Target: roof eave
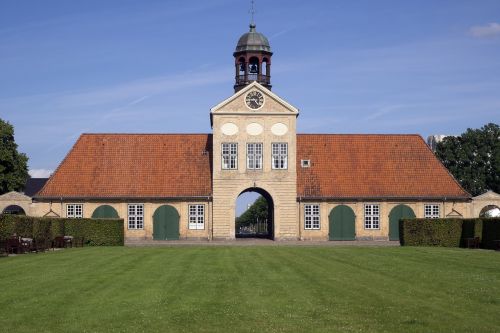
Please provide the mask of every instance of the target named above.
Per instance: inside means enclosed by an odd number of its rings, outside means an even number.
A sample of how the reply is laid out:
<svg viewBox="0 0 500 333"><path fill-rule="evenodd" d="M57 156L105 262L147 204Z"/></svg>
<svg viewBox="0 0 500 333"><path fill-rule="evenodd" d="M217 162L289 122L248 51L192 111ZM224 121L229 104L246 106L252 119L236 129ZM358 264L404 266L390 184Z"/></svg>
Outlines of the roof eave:
<svg viewBox="0 0 500 333"><path fill-rule="evenodd" d="M98 197L94 196L39 196L33 197L33 199L40 202L55 201L70 201L74 200L81 201L114 201L160 201L158 200L167 201L178 201L201 200L212 201L212 195L205 195L201 196L143 196L145 197L121 196Z"/></svg>
<svg viewBox="0 0 500 333"><path fill-rule="evenodd" d="M470 196L298 196L296 201L363 201L423 201L427 200L432 201L468 201L472 199Z"/></svg>

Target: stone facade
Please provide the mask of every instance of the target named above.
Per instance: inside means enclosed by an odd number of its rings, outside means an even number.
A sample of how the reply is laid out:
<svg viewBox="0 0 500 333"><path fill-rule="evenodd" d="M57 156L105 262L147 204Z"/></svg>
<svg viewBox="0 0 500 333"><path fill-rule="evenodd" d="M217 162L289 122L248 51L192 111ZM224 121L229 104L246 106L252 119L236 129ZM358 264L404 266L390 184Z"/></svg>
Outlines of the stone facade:
<svg viewBox="0 0 500 333"><path fill-rule="evenodd" d="M214 228L214 238L231 239L235 237L235 215L236 201L239 195L246 190L257 189L263 190L271 196L274 206L274 238L278 240L285 239L298 239L298 232L296 200L296 119L298 115L298 110L282 100L274 94L254 82L211 110L213 133L213 204ZM237 168L233 170L222 170L221 149L222 143L238 143L238 159ZM271 143L286 143L288 148L288 161L286 169L272 169L271 156ZM261 170L248 170L246 159L247 143L263 143L262 157L263 161ZM245 103L245 97L249 91L261 91L264 96L264 104L260 109L253 111ZM286 133L271 130L275 124L287 129ZM230 123L233 130L224 132L223 127Z"/></svg>

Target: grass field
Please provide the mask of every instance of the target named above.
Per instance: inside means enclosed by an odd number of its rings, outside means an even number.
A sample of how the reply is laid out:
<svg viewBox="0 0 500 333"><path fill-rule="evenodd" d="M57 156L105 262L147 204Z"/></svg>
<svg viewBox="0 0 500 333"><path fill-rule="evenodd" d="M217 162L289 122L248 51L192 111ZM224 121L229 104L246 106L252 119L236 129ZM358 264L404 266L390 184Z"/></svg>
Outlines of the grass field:
<svg viewBox="0 0 500 333"><path fill-rule="evenodd" d="M435 248L303 247L246 247L86 248L0 258L0 332L500 332L500 253L491 251Z"/></svg>

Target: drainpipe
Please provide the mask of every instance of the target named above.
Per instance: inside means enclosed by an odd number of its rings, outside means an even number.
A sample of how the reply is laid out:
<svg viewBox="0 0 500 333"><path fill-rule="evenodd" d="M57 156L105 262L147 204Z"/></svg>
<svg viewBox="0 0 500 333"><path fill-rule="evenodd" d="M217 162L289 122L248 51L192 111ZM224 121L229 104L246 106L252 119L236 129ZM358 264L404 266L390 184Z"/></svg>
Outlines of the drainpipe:
<svg viewBox="0 0 500 333"><path fill-rule="evenodd" d="M212 241L213 239L213 205L213 199L211 202L209 201L208 202L211 207L210 212L210 216L209 229L210 227L209 234L209 241ZM207 196L207 200L210 200L208 198Z"/></svg>
<svg viewBox="0 0 500 333"><path fill-rule="evenodd" d="M301 219L301 203L302 199L303 198L299 197L298 204L298 212L299 212L298 216L298 220L299 226L298 225L299 231L299 240L303 241L302 236Z"/></svg>

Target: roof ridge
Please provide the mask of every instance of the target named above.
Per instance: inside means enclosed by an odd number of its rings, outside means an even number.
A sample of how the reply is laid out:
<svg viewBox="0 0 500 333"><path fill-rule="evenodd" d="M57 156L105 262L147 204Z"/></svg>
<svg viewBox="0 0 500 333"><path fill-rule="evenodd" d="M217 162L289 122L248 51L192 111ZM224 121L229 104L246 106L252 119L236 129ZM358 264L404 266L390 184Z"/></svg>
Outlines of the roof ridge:
<svg viewBox="0 0 500 333"><path fill-rule="evenodd" d="M82 133L81 136L89 136L108 135L112 136L116 135L137 136L154 136L161 135L165 136L186 135L212 135L212 133Z"/></svg>
<svg viewBox="0 0 500 333"><path fill-rule="evenodd" d="M301 136L305 135L314 136L417 136L421 138L423 137L421 135L416 133L406 134L397 133L395 134L384 133L380 134L374 133L298 133L295 135Z"/></svg>

